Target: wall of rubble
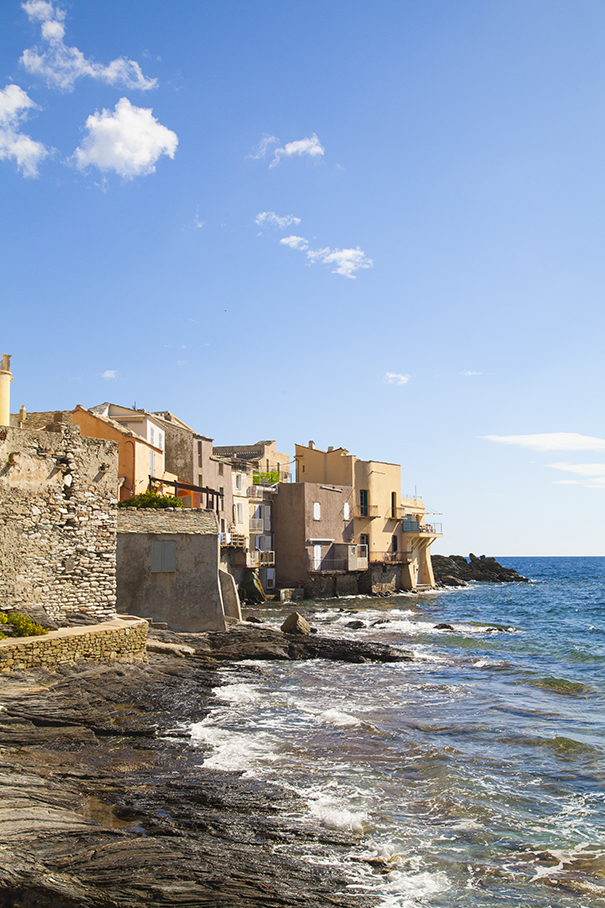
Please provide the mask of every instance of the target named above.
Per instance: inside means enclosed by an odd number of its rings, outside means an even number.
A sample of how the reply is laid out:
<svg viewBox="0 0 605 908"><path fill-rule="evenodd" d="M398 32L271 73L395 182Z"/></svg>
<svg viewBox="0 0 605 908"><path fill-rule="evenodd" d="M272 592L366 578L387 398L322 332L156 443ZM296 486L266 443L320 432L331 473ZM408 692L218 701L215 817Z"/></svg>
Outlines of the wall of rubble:
<svg viewBox="0 0 605 908"><path fill-rule="evenodd" d="M93 618L100 621L115 618L116 590L116 530L117 446L114 442L81 437L78 428L59 419L44 430L36 430L0 427L0 608L22 610L43 623L45 615L57 625Z"/></svg>

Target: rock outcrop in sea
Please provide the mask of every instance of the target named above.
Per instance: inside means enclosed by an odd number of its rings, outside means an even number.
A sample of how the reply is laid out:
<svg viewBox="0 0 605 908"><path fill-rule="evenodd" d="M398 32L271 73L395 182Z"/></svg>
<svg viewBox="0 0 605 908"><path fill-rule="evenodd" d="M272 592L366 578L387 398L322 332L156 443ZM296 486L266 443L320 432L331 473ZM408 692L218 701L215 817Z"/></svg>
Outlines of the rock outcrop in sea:
<svg viewBox="0 0 605 908"><path fill-rule="evenodd" d="M470 581L498 583L511 582L529 582L528 578L521 575L513 569L504 567L495 558L482 555L478 557L471 552L468 562L464 556L458 555L445 556L441 555L432 555L432 562L435 580L439 584L445 586L464 586Z"/></svg>

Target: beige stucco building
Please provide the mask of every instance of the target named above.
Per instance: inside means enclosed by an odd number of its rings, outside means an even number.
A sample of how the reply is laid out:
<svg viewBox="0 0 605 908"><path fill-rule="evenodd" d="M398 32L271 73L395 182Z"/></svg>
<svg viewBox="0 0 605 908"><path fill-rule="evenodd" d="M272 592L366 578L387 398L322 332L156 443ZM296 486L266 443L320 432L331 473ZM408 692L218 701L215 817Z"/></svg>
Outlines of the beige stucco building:
<svg viewBox="0 0 605 908"><path fill-rule="evenodd" d="M421 498L403 498L401 494L401 470L400 465L376 461L361 461L343 448L328 448L327 452L316 448L313 441L306 446L297 445L295 454L297 482L326 483L352 487L353 542L367 547L369 560L370 586L374 590L433 588L435 584L430 555L430 547L435 538L441 535L441 525L427 522L424 503Z"/></svg>

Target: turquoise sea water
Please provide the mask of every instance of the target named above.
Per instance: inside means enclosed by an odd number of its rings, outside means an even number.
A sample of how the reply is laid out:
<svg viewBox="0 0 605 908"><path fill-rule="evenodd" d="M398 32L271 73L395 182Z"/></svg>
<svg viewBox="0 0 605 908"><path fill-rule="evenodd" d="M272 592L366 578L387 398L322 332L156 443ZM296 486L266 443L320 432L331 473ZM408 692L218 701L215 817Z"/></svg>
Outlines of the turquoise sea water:
<svg viewBox="0 0 605 908"><path fill-rule="evenodd" d="M331 662L249 663L225 670L213 712L192 730L206 765L238 770L285 785L300 793L300 811L290 821L303 824L311 821L354 834L352 848L301 852L302 860L337 863L345 873L352 906L359 894L373 894L381 908L524 906L563 908L605 905L605 558L507 558L500 560L533 580L530 584L472 585L464 589L400 595L387 600L360 598L301 604L298 608L322 634L367 639L413 650L417 659L412 663L351 665ZM256 612L270 624L278 627L292 605ZM346 627L352 619L365 622L362 630ZM445 622L452 630L434 629Z"/></svg>

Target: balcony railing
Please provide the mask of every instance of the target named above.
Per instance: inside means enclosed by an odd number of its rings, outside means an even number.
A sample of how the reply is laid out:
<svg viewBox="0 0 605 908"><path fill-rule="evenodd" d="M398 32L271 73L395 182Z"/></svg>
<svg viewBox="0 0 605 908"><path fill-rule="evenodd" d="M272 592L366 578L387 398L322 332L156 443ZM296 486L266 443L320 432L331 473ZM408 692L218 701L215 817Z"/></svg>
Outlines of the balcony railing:
<svg viewBox="0 0 605 908"><path fill-rule="evenodd" d="M252 533L263 533L264 529L264 520L261 518L249 518L249 531Z"/></svg>
<svg viewBox="0 0 605 908"><path fill-rule="evenodd" d="M371 505L355 505L353 508L353 516L358 519L373 518L379 517L379 509L377 505Z"/></svg>
<svg viewBox="0 0 605 908"><path fill-rule="evenodd" d="M275 555L274 551L255 551L251 552L247 552L246 559L246 563L248 567L253 567L270 566L275 564Z"/></svg>
<svg viewBox="0 0 605 908"><path fill-rule="evenodd" d="M248 498L260 499L264 499L268 493L275 493L277 490L274 485L249 485L246 493Z"/></svg>
<svg viewBox="0 0 605 908"><path fill-rule="evenodd" d="M442 535L442 523L427 524L421 525L419 521L404 519L402 522L402 532L405 533L419 534Z"/></svg>
<svg viewBox="0 0 605 908"><path fill-rule="evenodd" d="M223 546L246 547L246 536L243 534L231 532L221 533L221 545Z"/></svg>
<svg viewBox="0 0 605 908"><path fill-rule="evenodd" d="M371 551L369 559L371 563L393 563L400 564L409 563L410 559L410 555L404 551L391 552Z"/></svg>
<svg viewBox="0 0 605 908"><path fill-rule="evenodd" d="M307 552L308 564L308 570L312 572L348 572L364 570L368 570L368 549L366 544L350 545L348 555L329 556L327 555L317 559L312 551Z"/></svg>

